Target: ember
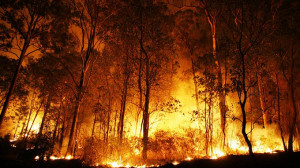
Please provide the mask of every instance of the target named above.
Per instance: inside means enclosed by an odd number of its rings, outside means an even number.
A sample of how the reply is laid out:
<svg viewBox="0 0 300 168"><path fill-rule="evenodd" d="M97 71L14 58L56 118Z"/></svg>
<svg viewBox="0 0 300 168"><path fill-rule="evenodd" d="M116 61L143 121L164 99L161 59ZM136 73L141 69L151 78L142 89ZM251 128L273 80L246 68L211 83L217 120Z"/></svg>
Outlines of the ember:
<svg viewBox="0 0 300 168"><path fill-rule="evenodd" d="M285 0L278 1L260 0L230 0L225 3L221 0L70 0L63 1L42 0L7 0L0 4L0 107L0 158L7 160L14 158L22 163L37 164L50 167L46 164L79 164L96 167L143 167L178 166L197 163L201 159L214 164L233 155L255 159L258 156L281 157L280 153L292 153L300 150L299 121L299 64L299 12L300 2Z"/></svg>

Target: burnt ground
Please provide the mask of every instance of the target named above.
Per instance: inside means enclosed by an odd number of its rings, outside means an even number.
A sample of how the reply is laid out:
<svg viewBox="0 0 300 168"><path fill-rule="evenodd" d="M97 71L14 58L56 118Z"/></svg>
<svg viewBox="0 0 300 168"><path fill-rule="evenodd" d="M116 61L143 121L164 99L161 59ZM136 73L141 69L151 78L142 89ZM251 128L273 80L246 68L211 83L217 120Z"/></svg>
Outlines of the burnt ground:
<svg viewBox="0 0 300 168"><path fill-rule="evenodd" d="M215 160L209 159L197 159L190 161L183 161L179 164L175 166L171 163L166 164L159 167L168 168L269 168L267 167L274 168L278 167L283 168L295 168L300 167L300 152L288 153L279 152L274 154L255 154L256 158L255 160L247 155L231 155L220 158ZM8 141L0 141L0 168L96 168L85 165L84 166L80 160L63 160L35 161L34 158L39 152L34 150L15 147L12 147ZM97 167L97 168L101 168L101 166Z"/></svg>
<svg viewBox="0 0 300 168"><path fill-rule="evenodd" d="M255 160L249 156L247 155L231 155L220 158L215 160L209 159L198 159L190 161L184 161L179 164L175 166L171 163L161 166L164 168L274 168L278 167L285 168L295 168L300 167L300 152L297 152L293 153L286 153L264 154L255 154L256 158Z"/></svg>
<svg viewBox="0 0 300 168"><path fill-rule="evenodd" d="M250 157L246 155L240 156L242 155L233 155L220 158L215 160L209 159L198 159L190 161L183 161L179 164L175 166L171 163L159 167L166 168L274 168L278 167L285 168L295 168L299 167L300 163L300 152L296 152L291 154L286 153L266 154L256 154L256 160L254 160ZM84 166L79 160L58 160L52 161L42 162L31 160L14 158L7 156L0 156L0 167L3 168L93 168L88 166Z"/></svg>

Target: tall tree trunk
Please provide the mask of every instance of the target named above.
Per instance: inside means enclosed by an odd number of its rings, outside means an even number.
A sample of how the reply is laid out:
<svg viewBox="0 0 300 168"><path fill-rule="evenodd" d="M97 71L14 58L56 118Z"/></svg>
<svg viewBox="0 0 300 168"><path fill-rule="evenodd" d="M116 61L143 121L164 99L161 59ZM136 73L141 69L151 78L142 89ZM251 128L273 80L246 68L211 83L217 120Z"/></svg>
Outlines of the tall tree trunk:
<svg viewBox="0 0 300 168"><path fill-rule="evenodd" d="M226 124L226 109L225 98L225 94L223 90L223 86L222 81L223 81L222 76L221 66L221 62L219 57L217 57L217 52L216 33L216 16L213 16L207 8L206 9L207 5L202 2L204 6L204 10L211 29L212 43L213 53L213 57L215 62L217 73L217 80L219 89L220 89L218 93L219 104L221 125L220 125L223 135L224 140L226 136L225 130Z"/></svg>
<svg viewBox="0 0 300 168"><path fill-rule="evenodd" d="M205 91L205 97L204 102L205 104L204 108L205 124L205 151L207 156L208 154L208 149L209 135L209 131L208 124L209 126L208 122L209 120L207 114L207 99L206 88Z"/></svg>
<svg viewBox="0 0 300 168"><path fill-rule="evenodd" d="M52 140L53 138L53 143L54 145L55 141L57 135L58 129L58 125L60 124L60 120L61 112L62 104L60 104L60 106L58 114L56 120L56 122L54 130Z"/></svg>
<svg viewBox="0 0 300 168"><path fill-rule="evenodd" d="M252 145L249 139L248 138L246 131L246 117L245 104L243 103L239 106L241 106L242 114L243 114L242 127L242 134L244 138L246 143L247 143L248 147L248 149L250 156L253 156L251 157L255 158L252 148Z"/></svg>
<svg viewBox="0 0 300 168"><path fill-rule="evenodd" d="M127 52L127 54L125 62L125 66L124 71L125 79L123 83L122 93L121 104L120 114L119 121L119 128L118 126L119 132L119 141L121 145L122 143L123 133L124 121L126 106L127 94L129 78L130 78L130 73L128 67L129 56Z"/></svg>
<svg viewBox="0 0 300 168"><path fill-rule="evenodd" d="M18 121L16 126L15 129L13 138L15 139L16 138L16 134L21 120L21 115L18 116Z"/></svg>
<svg viewBox="0 0 300 168"><path fill-rule="evenodd" d="M252 149L252 145L249 139L248 138L246 131L246 122L247 124L246 117L246 112L245 107L247 100L248 96L247 98L246 82L246 78L245 61L245 56L240 47L240 44L239 46L239 53L241 57L242 69L242 86L241 91L238 91L240 95L239 96L239 102L242 112L242 134L246 143L247 143L248 147L249 155L253 158L255 159L255 156Z"/></svg>
<svg viewBox="0 0 300 168"><path fill-rule="evenodd" d="M29 113L28 118L24 132L26 132L24 134L24 138L25 138L29 135L26 135L28 130L28 127L30 122L31 116L34 106L35 98L35 94L34 94L30 104L32 105L30 105L30 109Z"/></svg>
<svg viewBox="0 0 300 168"><path fill-rule="evenodd" d="M90 36L88 40L88 45L87 49L85 53L85 58L82 57L83 64L81 68L81 72L79 86L78 84L74 111L71 128L69 138L67 150L67 154L71 154L73 153L74 145L74 138L76 130L79 110L80 110L80 106L84 93L84 88L85 76L87 71L89 67L91 53L94 48L95 32L96 27L93 27L91 31L90 29ZM82 42L84 43L84 38Z"/></svg>
<svg viewBox="0 0 300 168"><path fill-rule="evenodd" d="M150 94L150 79L149 74L150 76L149 68L150 64L149 59L146 53L146 87L145 104L145 109L143 113L143 147L142 156L145 161L147 158L148 142L149 124L149 112Z"/></svg>
<svg viewBox="0 0 300 168"><path fill-rule="evenodd" d="M143 39L142 18L142 12L141 15L141 31L140 48L143 53L145 56L145 64L146 68L145 75L146 88L145 93L145 101L143 113L143 140L142 138L143 144L142 157L145 162L147 160L148 142L149 124L149 111L150 95L150 91L151 87L150 82L150 60L149 56L145 50L143 44Z"/></svg>
<svg viewBox="0 0 300 168"><path fill-rule="evenodd" d="M290 69L289 68L290 74L290 78L288 81L288 87L290 100L291 106L292 115L292 119L289 132L288 147L288 152L293 152L293 140L296 128L297 120L298 116L298 112L297 105L295 97L295 80L294 82L295 75L294 71L295 61L293 57L294 55L293 49L291 55L292 55Z"/></svg>
<svg viewBox="0 0 300 168"><path fill-rule="evenodd" d="M127 91L127 87L128 83L127 85L128 80L126 78L127 82L124 82L123 87L124 87L122 92L121 105L119 120L119 124L118 128L119 132L119 141L121 145L122 142L123 135L124 119L126 107Z"/></svg>
<svg viewBox="0 0 300 168"><path fill-rule="evenodd" d="M106 132L105 136L106 134L106 138L105 140L107 146L108 144L108 139L110 124L110 117L111 111L112 107L111 109L112 103L112 98L111 91L109 87L109 83L107 78L107 86L109 94L109 102L108 106L109 106L107 114L106 129L105 133Z"/></svg>
<svg viewBox="0 0 300 168"><path fill-rule="evenodd" d="M94 138L95 126L97 117L96 113L93 115L95 115L94 118L92 130L92 133L91 136L93 140Z"/></svg>
<svg viewBox="0 0 300 168"><path fill-rule="evenodd" d="M7 111L11 97L15 87L18 76L22 66L23 61L25 57L25 55L30 43L29 33L28 33L24 43L22 49L19 59L17 67L14 73L14 75L10 84L9 90L6 96L5 102L4 102L1 114L0 115L0 128L2 127L3 121Z"/></svg>
<svg viewBox="0 0 300 168"><path fill-rule="evenodd" d="M38 108L33 120L31 125L27 133L27 135L25 139L25 141L28 137L30 132L31 131L37 117L37 115L38 115L40 110L43 105L44 101L44 98L41 102L40 106L38 107L40 108Z"/></svg>
<svg viewBox="0 0 300 168"><path fill-rule="evenodd" d="M75 110L74 110L72 122L70 131L68 144L67 151L66 155L71 155L73 153L74 145L75 145L74 142L74 138L75 134L74 133L76 132L77 126L78 115L80 107L80 102L82 102L78 99L80 99L79 96L81 96L80 90L78 96L76 99L75 106Z"/></svg>
<svg viewBox="0 0 300 168"><path fill-rule="evenodd" d="M42 122L41 122L38 134L38 136L37 140L39 140L42 136L42 134L44 127L47 115L49 111L51 102L51 95L49 94L47 98L47 101L45 105L43 119L42 117Z"/></svg>
<svg viewBox="0 0 300 168"><path fill-rule="evenodd" d="M193 81L194 82L195 94L196 106L198 113L200 110L199 106L199 102L198 87L196 77L196 72L194 62L192 58L191 59L192 67Z"/></svg>
<svg viewBox="0 0 300 168"><path fill-rule="evenodd" d="M265 100L264 95L263 84L261 74L257 74L257 78L259 91L259 95L261 110L262 110L263 120L264 128L267 128L269 124L269 116L267 111L266 108Z"/></svg>
<svg viewBox="0 0 300 168"><path fill-rule="evenodd" d="M280 91L278 78L278 74L276 72L276 76L277 92L277 108L278 122L278 126L280 130L280 134L284 149L284 151L287 151L287 149L285 141L283 134L283 131L281 123L281 119L280 106Z"/></svg>
<svg viewBox="0 0 300 168"><path fill-rule="evenodd" d="M136 125L136 129L138 129L138 122L140 114L141 113L144 111L143 106L143 96L142 83L142 79L143 73L142 75L143 59L143 53L141 49L140 52L139 64L138 77L138 81L139 97L139 108L137 116ZM142 129L142 125L141 123L141 127ZM141 134L141 130L140 128L140 132ZM141 36L142 38L142 35ZM143 121L142 122L143 124Z"/></svg>

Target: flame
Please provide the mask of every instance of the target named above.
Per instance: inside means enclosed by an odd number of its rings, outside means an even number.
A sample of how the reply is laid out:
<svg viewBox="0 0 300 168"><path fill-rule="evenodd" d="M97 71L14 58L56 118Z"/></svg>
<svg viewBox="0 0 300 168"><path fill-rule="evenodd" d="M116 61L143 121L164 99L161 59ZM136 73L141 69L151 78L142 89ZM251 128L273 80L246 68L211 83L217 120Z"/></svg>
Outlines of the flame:
<svg viewBox="0 0 300 168"><path fill-rule="evenodd" d="M51 157L50 155L50 160L59 160L63 159L70 160L74 158L70 155L65 156L67 157L62 156L58 157L53 155Z"/></svg>
<svg viewBox="0 0 300 168"><path fill-rule="evenodd" d="M226 155L223 151L219 149L215 149L214 151L214 155L217 157L221 157Z"/></svg>
<svg viewBox="0 0 300 168"><path fill-rule="evenodd" d="M116 162L111 162L113 163L108 163L110 166L114 168L123 167L123 165Z"/></svg>
<svg viewBox="0 0 300 168"><path fill-rule="evenodd" d="M181 162L175 161L171 163L176 166L177 165Z"/></svg>
<svg viewBox="0 0 300 168"><path fill-rule="evenodd" d="M192 159L191 157L188 157L184 160L189 161L193 160Z"/></svg>
<svg viewBox="0 0 300 168"><path fill-rule="evenodd" d="M65 159L69 160L73 158L71 157L73 156L69 155L68 156L67 155Z"/></svg>

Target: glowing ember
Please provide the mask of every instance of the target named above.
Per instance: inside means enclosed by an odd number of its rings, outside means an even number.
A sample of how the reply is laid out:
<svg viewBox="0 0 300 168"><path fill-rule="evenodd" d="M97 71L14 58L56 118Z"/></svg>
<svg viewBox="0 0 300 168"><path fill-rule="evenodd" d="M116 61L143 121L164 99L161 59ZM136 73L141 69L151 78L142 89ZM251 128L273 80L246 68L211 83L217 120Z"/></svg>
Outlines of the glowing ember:
<svg viewBox="0 0 300 168"><path fill-rule="evenodd" d="M184 160L189 161L193 160L192 159L191 157L188 157Z"/></svg>
<svg viewBox="0 0 300 168"><path fill-rule="evenodd" d="M39 160L39 156L37 156L39 155L35 156L35 158L34 158L36 161Z"/></svg>
<svg viewBox="0 0 300 168"><path fill-rule="evenodd" d="M135 149L134 152L137 156L138 155L140 154L140 151L137 149Z"/></svg>
<svg viewBox="0 0 300 168"><path fill-rule="evenodd" d="M68 160L72 159L72 157L73 156L69 155L64 158Z"/></svg>
<svg viewBox="0 0 300 168"><path fill-rule="evenodd" d="M180 163L177 161L172 162L173 165L178 165Z"/></svg>
<svg viewBox="0 0 300 168"><path fill-rule="evenodd" d="M116 168L121 167L125 167L123 165L116 162L111 162L113 163L108 163L111 167Z"/></svg>
<svg viewBox="0 0 300 168"><path fill-rule="evenodd" d="M52 160L55 160L60 159L58 157L54 156L50 156L51 161Z"/></svg>
<svg viewBox="0 0 300 168"><path fill-rule="evenodd" d="M226 156L224 155L226 154L222 151L218 149L215 149L214 151L214 155L218 157Z"/></svg>

